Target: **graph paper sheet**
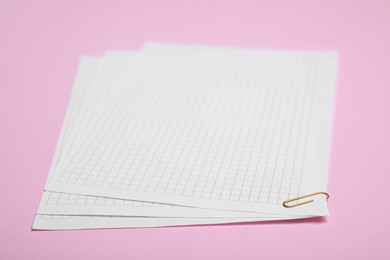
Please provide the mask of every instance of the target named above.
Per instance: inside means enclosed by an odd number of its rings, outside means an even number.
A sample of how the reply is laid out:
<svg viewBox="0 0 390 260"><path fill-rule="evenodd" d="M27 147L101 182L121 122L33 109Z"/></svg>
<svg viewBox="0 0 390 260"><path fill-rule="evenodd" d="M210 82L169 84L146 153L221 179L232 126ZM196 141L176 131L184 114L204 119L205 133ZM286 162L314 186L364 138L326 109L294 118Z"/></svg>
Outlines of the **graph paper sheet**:
<svg viewBox="0 0 390 260"><path fill-rule="evenodd" d="M182 207L166 204L107 198L45 191L42 196L38 214L55 214L78 215L82 214L89 215L104 215L137 216L194 217L227 217L234 218L255 217L259 220L267 220L271 217L281 219L290 218L287 216L282 216L266 214L256 214L237 212L222 211ZM67 143L66 141L68 134L77 119L85 125L77 127L78 132L83 131L88 120L79 115L82 114L85 116L90 117L93 112L91 108L96 107L96 102L101 102L101 96L107 96L107 89L104 89L105 84L99 84L95 81L110 83L104 76L108 71L109 78L113 79L119 77L118 73L121 72L123 67L131 67L123 62L128 59L132 54L126 53L119 55L116 53L111 53L105 59L101 59L89 57L84 57L81 62L77 79L66 119L65 119L61 136L59 140L56 154L53 160L53 168L61 157L61 151L64 151ZM91 95L91 86L93 86L94 98L90 98L88 102L85 101L86 97ZM84 105L84 111L80 113L81 105ZM48 219L43 218L40 223ZM104 65L106 61L110 66ZM111 67L111 72L107 69ZM56 218L57 222L61 220ZM111 66L115 67L114 71Z"/></svg>
<svg viewBox="0 0 390 260"><path fill-rule="evenodd" d="M199 225L222 224L241 222L234 219L214 218L149 218L108 216L84 215L80 216L74 215L75 216L63 215L47 215L37 214L33 226L33 230L61 230L84 229L120 228L138 228L153 227L176 226ZM256 222L256 219L247 218L242 220L244 222ZM272 218L267 220L273 220Z"/></svg>
<svg viewBox="0 0 390 260"><path fill-rule="evenodd" d="M49 190L72 193L168 203L198 207L284 214L326 215L327 211L325 200L320 198L314 203L292 209L284 209L280 203L286 199L326 188L326 168L329 146L332 99L335 77L336 59L335 55L320 53L261 51L149 45L135 58L137 65L131 75L127 75L116 97L95 122L81 142L74 146L68 159L60 163L47 187Z"/></svg>

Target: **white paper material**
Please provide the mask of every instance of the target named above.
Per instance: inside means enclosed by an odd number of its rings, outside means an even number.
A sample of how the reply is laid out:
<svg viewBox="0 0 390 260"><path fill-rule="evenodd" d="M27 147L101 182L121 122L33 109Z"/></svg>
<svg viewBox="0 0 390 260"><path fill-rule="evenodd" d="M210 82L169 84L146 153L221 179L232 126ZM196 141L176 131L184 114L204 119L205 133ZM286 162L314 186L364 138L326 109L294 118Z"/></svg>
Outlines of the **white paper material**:
<svg viewBox="0 0 390 260"><path fill-rule="evenodd" d="M138 228L153 227L176 226L199 225L222 224L241 222L234 219L214 218L159 218L120 217L98 216L94 215L90 216L86 215L79 216L55 215L45 215L37 214L33 226L33 230L61 230L84 229L120 228ZM256 219L246 218L242 222L256 222ZM271 219L265 219L270 221L275 220L270 218Z"/></svg>
<svg viewBox="0 0 390 260"><path fill-rule="evenodd" d="M38 214L72 214L99 215L142 216L189 217L233 217L237 218L250 217L260 219L272 217L282 219L288 218L288 216L282 216L266 214L256 214L236 212L210 210L195 208L180 207L172 205L138 201L134 201L88 196L44 191L38 212ZM57 152L66 150L66 143L64 139L69 135L70 128L75 125L74 121L79 118L79 124L85 124L86 120L82 119L82 116L78 116L80 113L80 105L85 103L83 114L87 116L93 114L91 107L97 107L92 101L96 102L100 97L96 94L100 92L106 97L107 90L100 91L104 85L100 84L99 87L93 87L94 98L87 102L82 97L86 95L91 95L91 88L96 82L96 71L98 71L100 77L99 82L103 81L109 83L106 78L102 76L104 72L103 68L98 68L99 60L96 58L84 57L80 65L80 69L72 96L70 107L66 117L54 160L53 161L53 168L62 155ZM107 60L112 64L113 60L123 62L122 59L116 59L120 56L115 56L115 60L111 55ZM78 125L77 131L83 131L86 125L82 126ZM116 69L125 66L116 64ZM130 54L126 54L125 57L130 57ZM104 64L100 59L100 65ZM107 69L110 66L102 66Z"/></svg>
<svg viewBox="0 0 390 260"><path fill-rule="evenodd" d="M327 154L317 149L329 143L331 106L336 64L336 56L322 53L283 52L151 45L143 49L134 59L136 64L121 83L113 101L107 105L82 139L73 146L67 160L61 161L47 186L48 190L98 196L167 203L196 207L277 214L302 215L324 215L328 213L324 199L318 198L316 202L292 209L285 209L280 205L285 199L327 188L325 183Z"/></svg>

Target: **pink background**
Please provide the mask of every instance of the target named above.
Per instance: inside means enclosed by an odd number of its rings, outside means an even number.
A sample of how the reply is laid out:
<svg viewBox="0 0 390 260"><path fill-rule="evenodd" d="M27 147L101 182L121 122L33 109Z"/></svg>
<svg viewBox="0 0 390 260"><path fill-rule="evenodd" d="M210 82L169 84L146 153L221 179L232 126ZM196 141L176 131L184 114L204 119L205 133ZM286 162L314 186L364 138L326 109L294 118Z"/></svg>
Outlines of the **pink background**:
<svg viewBox="0 0 390 260"><path fill-rule="evenodd" d="M230 1L226 0L160 1L36 0L32 1L0 0L0 201L0 259L74 259L78 258L105 259L113 258L134 259L224 259L247 258L282 259L390 259L390 207L389 198L390 168L390 1L342 1L338 0L314 1ZM331 195L329 203L331 216L323 219L301 221L166 228L106 230L33 232L30 229L40 198L63 119L79 60L81 55L102 55L106 49L137 49L147 40L187 43L267 48L300 49L338 49L340 54L340 66L337 90L328 190Z"/></svg>

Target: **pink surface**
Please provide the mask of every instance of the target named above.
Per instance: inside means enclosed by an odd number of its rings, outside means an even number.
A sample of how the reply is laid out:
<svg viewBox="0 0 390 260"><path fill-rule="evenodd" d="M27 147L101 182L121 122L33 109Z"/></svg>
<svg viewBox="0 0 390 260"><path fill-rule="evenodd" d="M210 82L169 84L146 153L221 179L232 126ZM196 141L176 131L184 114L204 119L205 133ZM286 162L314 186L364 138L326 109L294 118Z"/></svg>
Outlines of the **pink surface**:
<svg viewBox="0 0 390 260"><path fill-rule="evenodd" d="M99 1L95 0L33 1L0 0L0 170L1 178L0 259L75 259L79 258L102 259L116 258L130 259L235 259L239 258L288 259L390 259L389 189L390 179L390 32L390 1L312 1L136 1ZM338 49L340 54L340 66L338 82L328 189L331 196L329 203L331 216L320 220L190 227L108 230L31 232L30 229L40 198L63 119L80 56L88 54L101 55L107 49L137 49L145 40L265 48L304 49Z"/></svg>

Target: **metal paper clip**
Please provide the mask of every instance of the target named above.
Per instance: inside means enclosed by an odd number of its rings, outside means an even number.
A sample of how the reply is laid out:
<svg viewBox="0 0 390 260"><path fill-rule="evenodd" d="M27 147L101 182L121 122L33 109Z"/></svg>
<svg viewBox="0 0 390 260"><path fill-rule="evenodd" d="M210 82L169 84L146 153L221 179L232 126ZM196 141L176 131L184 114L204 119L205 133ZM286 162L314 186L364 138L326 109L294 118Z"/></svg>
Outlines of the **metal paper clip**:
<svg viewBox="0 0 390 260"><path fill-rule="evenodd" d="M288 205L288 203L295 201L297 201L301 199L313 196L322 194L326 196L327 197L326 199L330 198L329 197L329 194L325 192L318 192L314 193L298 197L290 199L289 199L283 202L283 206L287 208L291 208L295 207L309 203L313 202L314 201L313 199L298 203L292 205Z"/></svg>

